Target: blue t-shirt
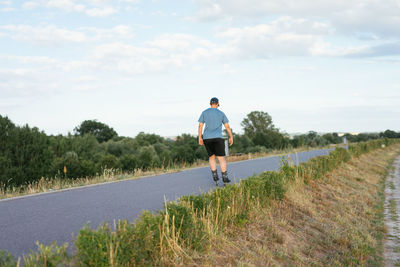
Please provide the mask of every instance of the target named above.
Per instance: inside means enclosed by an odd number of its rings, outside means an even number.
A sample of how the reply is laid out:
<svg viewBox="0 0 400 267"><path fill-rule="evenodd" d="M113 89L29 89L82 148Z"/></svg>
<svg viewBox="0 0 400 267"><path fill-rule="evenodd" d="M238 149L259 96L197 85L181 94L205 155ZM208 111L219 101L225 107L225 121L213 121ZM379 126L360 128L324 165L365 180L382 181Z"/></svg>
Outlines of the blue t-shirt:
<svg viewBox="0 0 400 267"><path fill-rule="evenodd" d="M222 125L229 122L229 121L225 114L221 111L216 108L209 108L205 110L204 110L201 115L198 121L200 123L205 123L205 128L203 134L203 139L222 138L223 138L222 133Z"/></svg>

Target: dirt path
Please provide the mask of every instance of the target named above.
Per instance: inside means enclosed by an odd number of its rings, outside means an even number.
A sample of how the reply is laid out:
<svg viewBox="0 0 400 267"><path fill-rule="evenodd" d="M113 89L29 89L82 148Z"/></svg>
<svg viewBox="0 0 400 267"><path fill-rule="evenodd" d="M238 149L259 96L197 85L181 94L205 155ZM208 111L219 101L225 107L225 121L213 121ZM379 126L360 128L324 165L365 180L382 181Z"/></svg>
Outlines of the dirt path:
<svg viewBox="0 0 400 267"><path fill-rule="evenodd" d="M384 250L385 266L400 266L400 200L400 156L394 161L394 167L388 176L386 180L385 199L385 222L387 233L386 241L384 246Z"/></svg>

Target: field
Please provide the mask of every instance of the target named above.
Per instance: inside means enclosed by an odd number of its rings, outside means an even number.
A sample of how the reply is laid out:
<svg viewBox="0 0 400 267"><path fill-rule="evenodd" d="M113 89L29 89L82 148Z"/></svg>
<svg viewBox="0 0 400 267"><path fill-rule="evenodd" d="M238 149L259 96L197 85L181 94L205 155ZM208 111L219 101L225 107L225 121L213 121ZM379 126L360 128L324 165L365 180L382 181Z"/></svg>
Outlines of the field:
<svg viewBox="0 0 400 267"><path fill-rule="evenodd" d="M26 256L24 260L27 266L141 266L145 265L170 266L294 266L348 266L365 265L378 266L383 264L383 249L382 242L385 231L383 221L384 181L393 160L400 151L400 145L394 141L382 140L353 145L347 150L339 148L328 156L319 157L297 167L284 160L279 172L266 172L242 181L240 184L230 186L197 196L182 197L179 201L168 203L163 210L156 214L146 212L134 223L119 221L112 227L104 225L96 230L85 227L80 231L75 243L76 252L73 256L66 254L66 246L39 247L39 252ZM9 266L15 266L17 260L3 256Z"/></svg>
<svg viewBox="0 0 400 267"><path fill-rule="evenodd" d="M388 150L379 150L353 159L340 167L326 174L322 180L311 180L305 185L301 179L297 179L290 187L283 200L273 202L266 209L252 211L248 224L244 227L232 227L226 233L215 238L207 254L199 254L193 257L193 265L208 266L216 265L221 266L383 266L383 251L382 242L385 232L383 219L384 187L384 181L389 165L400 150L399 145Z"/></svg>

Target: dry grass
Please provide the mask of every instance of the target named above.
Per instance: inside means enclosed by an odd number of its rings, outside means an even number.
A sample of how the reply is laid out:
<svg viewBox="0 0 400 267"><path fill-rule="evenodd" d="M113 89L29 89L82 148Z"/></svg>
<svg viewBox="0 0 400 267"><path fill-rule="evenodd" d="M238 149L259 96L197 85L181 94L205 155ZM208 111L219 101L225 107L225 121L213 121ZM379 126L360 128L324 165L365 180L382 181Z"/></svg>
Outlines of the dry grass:
<svg viewBox="0 0 400 267"><path fill-rule="evenodd" d="M307 185L299 178L290 188L283 201L275 201L267 209L252 211L251 218L244 228L231 228L228 232L214 237L207 253L192 255L191 261L184 264L195 266L361 266L369 266L383 265L380 238L384 231L382 220L377 219L377 214L384 213L380 204L382 200L382 178L387 170L388 163L400 150L400 146L396 145L384 150L378 150L354 159L336 170L328 174L324 179L317 181L312 181Z"/></svg>
<svg viewBox="0 0 400 267"><path fill-rule="evenodd" d="M0 199L4 199L14 197L39 193L61 190L83 186L126 180L139 179L157 175L178 172L194 168L205 167L209 165L208 161L199 160L192 164L183 163L167 167L157 168L145 171L138 169L131 173L126 173L113 169L105 169L102 174L94 177L88 177L75 179L53 178L43 178L36 182L24 186L9 188L5 191L2 190L0 185ZM256 153L231 156L227 157L227 162L234 162L258 158L272 156L301 152L310 150L309 148L303 147L302 148L283 150L276 150L266 153ZM329 146L334 148L334 145Z"/></svg>

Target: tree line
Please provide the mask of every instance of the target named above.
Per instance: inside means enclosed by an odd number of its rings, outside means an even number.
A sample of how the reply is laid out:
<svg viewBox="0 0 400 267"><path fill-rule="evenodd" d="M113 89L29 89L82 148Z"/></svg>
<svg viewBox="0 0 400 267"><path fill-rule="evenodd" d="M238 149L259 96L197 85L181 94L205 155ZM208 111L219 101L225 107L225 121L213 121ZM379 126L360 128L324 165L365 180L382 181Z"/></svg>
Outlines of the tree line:
<svg viewBox="0 0 400 267"><path fill-rule="evenodd" d="M17 126L7 117L0 116L0 183L4 188L28 184L44 177L73 178L91 177L102 173L106 169L115 169L127 172L133 172L138 169L146 170L154 168L159 168L186 163L191 164L199 160L209 160L204 146L198 146L197 135L183 134L172 140L158 135L141 132L135 137L127 137L121 136L111 127L101 122L94 120L85 120L68 135L47 135L36 127L31 128L27 125ZM269 114L261 111L253 111L244 118L241 124L244 134L234 133L234 144L230 149L230 154L266 152L273 149L295 148L302 146L316 147L324 145L342 143L342 138L336 133L331 133L320 135L312 131L306 134L298 135L292 138L275 127ZM390 130L381 133L352 135L346 134L347 140L354 142L380 138L400 138L400 133Z"/></svg>

